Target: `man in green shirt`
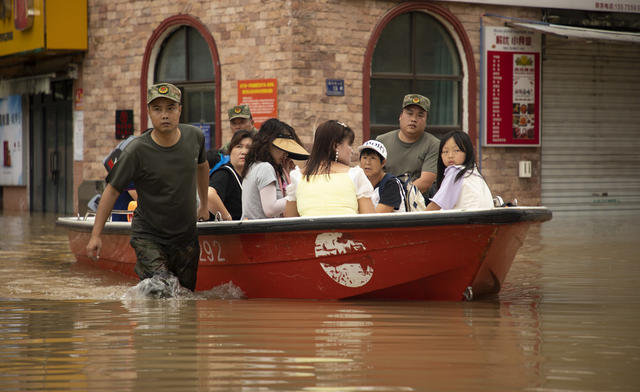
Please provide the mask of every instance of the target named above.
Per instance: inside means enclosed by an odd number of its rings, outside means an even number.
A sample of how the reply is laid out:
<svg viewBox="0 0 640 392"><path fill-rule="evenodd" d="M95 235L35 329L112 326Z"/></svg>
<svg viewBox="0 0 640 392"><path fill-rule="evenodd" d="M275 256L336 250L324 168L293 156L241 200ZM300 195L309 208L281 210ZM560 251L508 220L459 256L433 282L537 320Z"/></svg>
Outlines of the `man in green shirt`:
<svg viewBox="0 0 640 392"><path fill-rule="evenodd" d="M408 173L413 183L423 194L427 192L436 178L439 141L435 136L425 132L428 114L431 104L430 100L422 95L414 94L406 94L403 100L402 109L399 118L399 129L380 135L375 139L384 144L387 150L386 172L398 177Z"/></svg>
<svg viewBox="0 0 640 392"><path fill-rule="evenodd" d="M90 240L87 246L87 255L97 260L102 246L100 236L115 201L124 188L133 181L138 195L138 203L132 222L130 243L136 253L137 260L135 271L141 280L158 275L163 278L174 275L178 278L180 285L193 291L195 287L199 255L199 248L196 221L208 219L207 203L208 169L204 145L204 135L197 127L179 123L181 108L181 91L170 83L160 83L149 87L147 95L148 109L153 128L133 140L121 154L106 179L107 183L99 204ZM197 204L196 191L201 202Z"/></svg>
<svg viewBox="0 0 640 392"><path fill-rule="evenodd" d="M229 122L232 133L234 133L239 130L246 130L250 132L252 137L255 137L258 131L254 126L254 122L249 106L245 104L241 104L233 107L228 110ZM228 149L229 145L228 141L221 149L225 154L229 153Z"/></svg>

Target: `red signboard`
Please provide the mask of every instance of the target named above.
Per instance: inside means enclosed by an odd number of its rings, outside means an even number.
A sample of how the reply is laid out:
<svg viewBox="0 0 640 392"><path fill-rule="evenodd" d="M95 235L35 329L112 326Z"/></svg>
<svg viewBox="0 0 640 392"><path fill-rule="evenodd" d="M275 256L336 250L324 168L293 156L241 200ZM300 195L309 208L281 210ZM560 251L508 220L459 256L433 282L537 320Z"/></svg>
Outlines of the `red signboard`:
<svg viewBox="0 0 640 392"><path fill-rule="evenodd" d="M277 108L277 79L260 79L256 80L238 80L238 104L245 104L249 105L256 128L259 128L262 123L268 119L277 117L278 113Z"/></svg>
<svg viewBox="0 0 640 392"><path fill-rule="evenodd" d="M116 110L116 118L115 123L116 127L115 138L118 139L125 139L132 135L133 135L133 110Z"/></svg>
<svg viewBox="0 0 640 392"><path fill-rule="evenodd" d="M527 31L520 31L505 27L486 27L485 32L484 75L485 91L483 102L484 126L484 146L540 146L540 39L539 34Z"/></svg>

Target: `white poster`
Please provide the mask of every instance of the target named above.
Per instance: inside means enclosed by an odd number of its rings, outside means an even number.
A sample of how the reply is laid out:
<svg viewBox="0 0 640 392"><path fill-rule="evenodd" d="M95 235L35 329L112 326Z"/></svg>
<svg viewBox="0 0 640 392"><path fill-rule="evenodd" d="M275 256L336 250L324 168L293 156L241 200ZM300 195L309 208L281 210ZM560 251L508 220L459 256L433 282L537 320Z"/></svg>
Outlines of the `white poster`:
<svg viewBox="0 0 640 392"><path fill-rule="evenodd" d="M0 185L25 185L25 179L23 173L23 151L22 128L22 116L21 95L14 95L0 98Z"/></svg>
<svg viewBox="0 0 640 392"><path fill-rule="evenodd" d="M84 123L83 124L84 117L84 112L79 110L73 111L73 151L75 161L83 161L83 145Z"/></svg>

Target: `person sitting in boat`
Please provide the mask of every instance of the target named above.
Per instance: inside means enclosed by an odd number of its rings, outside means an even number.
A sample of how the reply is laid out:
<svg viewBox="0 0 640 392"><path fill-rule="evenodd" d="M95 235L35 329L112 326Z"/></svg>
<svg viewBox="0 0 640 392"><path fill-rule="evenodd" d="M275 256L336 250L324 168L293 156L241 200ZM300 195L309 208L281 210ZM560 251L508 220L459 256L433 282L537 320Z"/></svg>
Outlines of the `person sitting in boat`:
<svg viewBox="0 0 640 392"><path fill-rule="evenodd" d="M307 159L309 154L302 146L293 128L278 119L272 118L263 123L250 148L246 158L243 172L242 195L242 219L256 219L278 217L284 212L285 204L285 190L289 182L288 171L284 168L289 166L291 161L287 158L299 160Z"/></svg>
<svg viewBox="0 0 640 392"><path fill-rule="evenodd" d="M297 168L291 172L291 184L287 191L285 216L289 217L300 216L312 216L343 215L375 212L372 201L374 190L361 167L350 167L354 133L347 125L335 120L329 120L320 125L315 131L314 142L309 159L303 171Z"/></svg>
<svg viewBox="0 0 640 392"><path fill-rule="evenodd" d="M427 206L427 210L472 209L492 209L494 205L490 191L483 177L480 173L476 165L474 149L469 135L462 131L452 131L444 136L440 143L437 167L437 183L441 184L437 192Z"/></svg>
<svg viewBox="0 0 640 392"><path fill-rule="evenodd" d="M387 152L384 144L376 140L369 140L358 148L360 155L359 159L361 167L374 188L374 193L372 197L372 203L377 213L402 212L406 212L402 185L398 179L390 174L384 172L384 168L387 156Z"/></svg>
<svg viewBox="0 0 640 392"><path fill-rule="evenodd" d="M229 162L223 165L213 172L210 176L208 191L208 205L210 216L209 220L213 220L217 217L222 220L239 220L242 215L242 179L240 175L244 169L246 156L252 143L252 135L250 131L244 130L238 130L234 134L229 144Z"/></svg>
<svg viewBox="0 0 640 392"><path fill-rule="evenodd" d="M238 131L243 130L249 131L252 138L256 135L258 131L254 126L254 121L250 110L249 105L240 104L233 107L228 110L229 120L229 126L233 134ZM207 152L207 159L209 163L209 167L212 172L229 161L230 141L228 141L219 149L212 149Z"/></svg>
<svg viewBox="0 0 640 392"><path fill-rule="evenodd" d="M430 115L431 103L430 99L422 95L412 93L404 96L402 103L402 107L399 117L399 129L379 135L376 139L384 144L388 152L388 158L384 169L389 173L400 178L405 174L426 198L436 178L438 138L426 131L427 121Z"/></svg>

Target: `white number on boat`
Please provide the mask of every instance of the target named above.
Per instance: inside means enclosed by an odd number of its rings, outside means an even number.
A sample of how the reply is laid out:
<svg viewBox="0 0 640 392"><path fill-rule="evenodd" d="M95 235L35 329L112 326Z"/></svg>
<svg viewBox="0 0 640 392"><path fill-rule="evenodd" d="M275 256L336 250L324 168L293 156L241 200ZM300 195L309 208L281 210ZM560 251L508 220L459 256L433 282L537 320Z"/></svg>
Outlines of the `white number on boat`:
<svg viewBox="0 0 640 392"><path fill-rule="evenodd" d="M200 253L199 262L224 262L227 260L221 256L221 245L218 241L214 240L214 241L203 240L200 245Z"/></svg>
<svg viewBox="0 0 640 392"><path fill-rule="evenodd" d="M374 272L373 266L366 266L365 270L360 263L345 263L338 265L333 265L326 263L320 263L322 268L328 276L332 278L337 283L346 287L361 287L368 283ZM318 234L315 243L315 257L322 257L343 254L353 253L367 249L363 243L351 240L341 241L342 233L336 232Z"/></svg>

